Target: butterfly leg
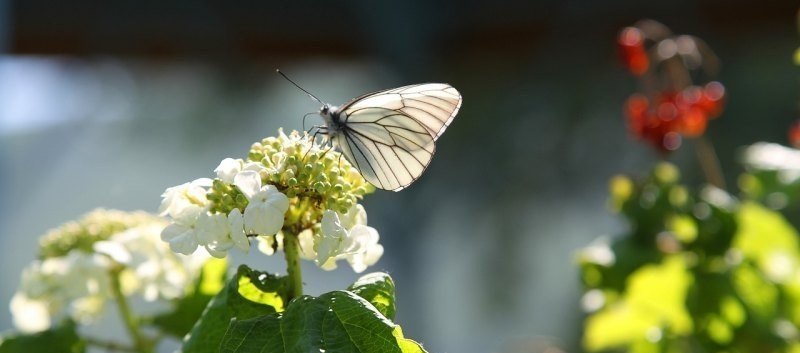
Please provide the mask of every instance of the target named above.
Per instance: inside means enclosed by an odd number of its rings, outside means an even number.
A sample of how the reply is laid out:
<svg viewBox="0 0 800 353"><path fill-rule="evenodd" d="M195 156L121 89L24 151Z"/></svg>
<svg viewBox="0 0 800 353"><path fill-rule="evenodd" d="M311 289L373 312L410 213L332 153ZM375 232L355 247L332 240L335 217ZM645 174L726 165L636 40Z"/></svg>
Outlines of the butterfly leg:
<svg viewBox="0 0 800 353"><path fill-rule="evenodd" d="M312 145L306 152L303 157L302 161L304 162L306 157L313 147L314 142L315 143L316 139L319 134L327 135L327 130L325 126L313 126L309 131L309 132L315 129L316 129L312 135L311 138Z"/></svg>
<svg viewBox="0 0 800 353"><path fill-rule="evenodd" d="M333 144L331 143L329 147L324 151L321 158L325 156L329 151L333 149Z"/></svg>

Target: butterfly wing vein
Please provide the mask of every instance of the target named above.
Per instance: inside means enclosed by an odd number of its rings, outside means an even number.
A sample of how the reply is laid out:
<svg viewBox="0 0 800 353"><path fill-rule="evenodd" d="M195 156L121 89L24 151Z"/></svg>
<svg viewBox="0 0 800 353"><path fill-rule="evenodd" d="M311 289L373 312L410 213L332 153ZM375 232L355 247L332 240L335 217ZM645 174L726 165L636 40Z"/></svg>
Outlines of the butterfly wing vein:
<svg viewBox="0 0 800 353"><path fill-rule="evenodd" d="M388 190L399 191L415 181L429 165L435 152L435 142L447 128L459 110L462 100L460 94L451 86L444 84L419 84L382 91L360 97L341 108L343 128L333 139L349 162L357 168L367 181L379 188Z"/></svg>

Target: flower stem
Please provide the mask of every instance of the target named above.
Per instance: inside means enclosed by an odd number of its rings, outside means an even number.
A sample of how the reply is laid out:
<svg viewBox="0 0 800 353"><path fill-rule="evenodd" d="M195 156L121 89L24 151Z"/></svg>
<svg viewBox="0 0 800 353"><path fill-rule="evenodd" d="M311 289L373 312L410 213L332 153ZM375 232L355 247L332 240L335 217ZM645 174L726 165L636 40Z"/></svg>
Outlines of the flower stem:
<svg viewBox="0 0 800 353"><path fill-rule="evenodd" d="M135 350L141 353L153 353L152 346L149 341L142 333L139 326L139 320L134 316L126 297L122 292L120 277L121 268L111 270L111 290L117 304L118 309L123 321L134 344Z"/></svg>
<svg viewBox="0 0 800 353"><path fill-rule="evenodd" d="M702 136L695 140L695 148L700 165L708 182L713 185L723 190L727 189L726 188L725 182L718 157L713 146L709 140Z"/></svg>
<svg viewBox="0 0 800 353"><path fill-rule="evenodd" d="M85 337L84 340L88 345L93 346L105 351L130 352L138 352L135 348L120 344L116 342L106 341L89 337Z"/></svg>
<svg viewBox="0 0 800 353"><path fill-rule="evenodd" d="M289 279L288 300L298 297L303 295L303 285L300 265L299 248L299 240L297 235L288 232L284 232L283 242L285 257L287 264L287 272Z"/></svg>

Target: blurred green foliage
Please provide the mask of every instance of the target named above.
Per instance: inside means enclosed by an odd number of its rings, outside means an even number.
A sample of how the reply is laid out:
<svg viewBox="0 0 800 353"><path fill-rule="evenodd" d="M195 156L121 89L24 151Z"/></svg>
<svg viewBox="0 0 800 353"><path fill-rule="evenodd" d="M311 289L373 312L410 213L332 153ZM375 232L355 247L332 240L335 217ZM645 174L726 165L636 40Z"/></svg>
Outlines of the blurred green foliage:
<svg viewBox="0 0 800 353"><path fill-rule="evenodd" d="M218 293L222 290L226 282L227 272L227 261L223 259L219 259L211 258L203 266L202 271L196 282L188 293L184 297L174 301L172 310L155 316L152 321L152 325L156 327L166 334L182 339L193 327L203 313L210 300Z"/></svg>
<svg viewBox="0 0 800 353"><path fill-rule="evenodd" d="M579 252L582 280L586 290L581 303L589 313L586 319L583 345L588 352L800 352L800 248L797 230L779 213L764 206L746 192L742 202L721 189L707 186L695 192L680 184L677 167L662 162L645 179L636 182L627 177L617 176L611 180L611 207L629 222L629 232L610 241L601 240Z"/></svg>
<svg viewBox="0 0 800 353"><path fill-rule="evenodd" d="M12 333L5 334L0 337L0 353L32 353L41 352L64 353L82 353L86 352L86 343L78 334L75 322L66 319L65 321L54 327L48 330L34 334Z"/></svg>
<svg viewBox="0 0 800 353"><path fill-rule="evenodd" d="M761 170L755 169L751 173L743 174L739 179L739 185L742 191L749 198L757 200L767 206L774 209L780 209L791 206L796 206L800 198L800 178L793 176L787 176L786 171L780 170Z"/></svg>

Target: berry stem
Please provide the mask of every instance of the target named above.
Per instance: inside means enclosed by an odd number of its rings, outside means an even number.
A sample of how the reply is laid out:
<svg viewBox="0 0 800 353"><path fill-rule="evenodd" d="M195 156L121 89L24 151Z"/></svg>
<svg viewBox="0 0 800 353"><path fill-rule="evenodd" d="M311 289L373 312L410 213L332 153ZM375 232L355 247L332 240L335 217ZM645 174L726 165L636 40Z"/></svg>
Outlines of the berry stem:
<svg viewBox="0 0 800 353"><path fill-rule="evenodd" d="M726 189L725 181L720 164L719 160L712 143L703 136L702 136L695 139L695 150L697 154L699 163L708 182L713 185L723 190Z"/></svg>
<svg viewBox="0 0 800 353"><path fill-rule="evenodd" d="M284 235L283 242L285 257L287 264L287 272L289 279L289 288L287 292L288 300L292 300L292 299L303 295L303 285L299 253L299 240L296 234L284 231Z"/></svg>

